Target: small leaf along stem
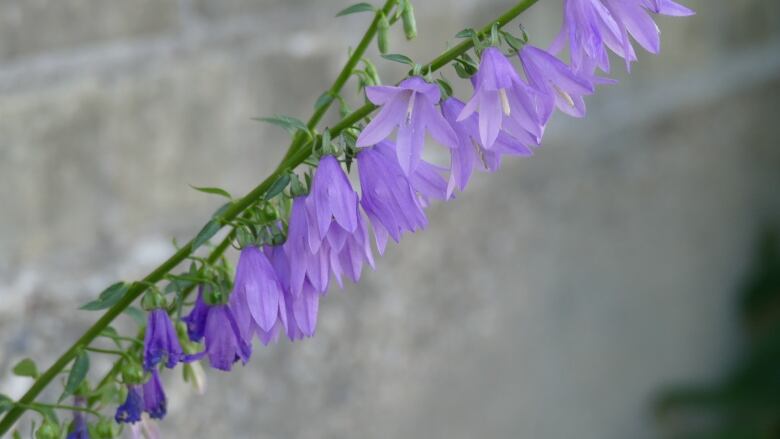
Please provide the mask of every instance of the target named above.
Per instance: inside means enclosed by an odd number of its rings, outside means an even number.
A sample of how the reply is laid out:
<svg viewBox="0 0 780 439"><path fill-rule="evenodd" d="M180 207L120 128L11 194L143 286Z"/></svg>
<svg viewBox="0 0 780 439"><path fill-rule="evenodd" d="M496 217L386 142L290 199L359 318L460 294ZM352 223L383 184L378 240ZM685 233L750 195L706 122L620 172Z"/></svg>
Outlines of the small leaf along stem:
<svg viewBox="0 0 780 439"><path fill-rule="evenodd" d="M0 421L0 435L5 434L26 410L34 406L35 400L42 391L117 317L148 289L148 285L154 285L193 253L197 237L192 239L142 279L132 284L118 302L114 304L71 346L45 371L38 377L30 388L14 406ZM312 151L310 147L320 136L309 138L303 134L296 135L285 156L272 174L243 197L231 204L221 213L222 225L230 222L263 197L273 184L282 174L294 169L308 158ZM377 15L365 35L330 89L331 95L337 95L350 76L375 34L379 16ZM446 51L427 64L422 66L422 71L431 72L437 71L473 47L473 40L465 40ZM368 103L349 114L329 129L334 138L376 110L375 105ZM487 25L480 31L488 33L494 25L499 29L535 4L539 0L522 0ZM330 106L331 101L317 109L307 123L308 129L313 129ZM217 247L212 254L221 255L233 240L231 232ZM382 10L389 13L398 0L388 0ZM100 383L108 382L118 369L116 365L106 377Z"/></svg>

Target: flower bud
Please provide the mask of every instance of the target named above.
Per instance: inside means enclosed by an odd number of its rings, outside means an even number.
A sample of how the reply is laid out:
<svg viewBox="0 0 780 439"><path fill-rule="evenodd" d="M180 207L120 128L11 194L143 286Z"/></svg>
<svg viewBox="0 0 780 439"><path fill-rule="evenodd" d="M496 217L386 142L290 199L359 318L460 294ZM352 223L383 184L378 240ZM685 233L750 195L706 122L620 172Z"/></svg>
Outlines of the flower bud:
<svg viewBox="0 0 780 439"><path fill-rule="evenodd" d="M379 20L377 30L377 41L379 52L382 54L386 54L388 50L388 35L390 26L386 16L381 11L380 13Z"/></svg>
<svg viewBox="0 0 780 439"><path fill-rule="evenodd" d="M405 0L403 4L402 20L403 24L404 32L407 40L411 40L415 38L417 34L416 23L414 15L414 9L411 3L411 0Z"/></svg>
<svg viewBox="0 0 780 439"><path fill-rule="evenodd" d="M141 305L144 310L149 311L155 309L162 308L166 308L167 304L165 299L163 295L158 291L152 289L147 292L142 300Z"/></svg>
<svg viewBox="0 0 780 439"><path fill-rule="evenodd" d="M141 366L138 362L134 361L125 361L121 370L123 379L126 384L141 384L144 380L145 374Z"/></svg>
<svg viewBox="0 0 780 439"><path fill-rule="evenodd" d="M97 439L110 439L116 436L115 435L114 422L106 418L102 418L96 425L94 429L94 433Z"/></svg>
<svg viewBox="0 0 780 439"><path fill-rule="evenodd" d="M36 439L59 439L60 435L60 429L59 425L47 417L42 424L37 430L35 435Z"/></svg>
<svg viewBox="0 0 780 439"><path fill-rule="evenodd" d="M366 75L370 78L374 85L381 85L381 80L379 76L378 72L375 66L370 60L364 59L363 61L365 65L365 71Z"/></svg>

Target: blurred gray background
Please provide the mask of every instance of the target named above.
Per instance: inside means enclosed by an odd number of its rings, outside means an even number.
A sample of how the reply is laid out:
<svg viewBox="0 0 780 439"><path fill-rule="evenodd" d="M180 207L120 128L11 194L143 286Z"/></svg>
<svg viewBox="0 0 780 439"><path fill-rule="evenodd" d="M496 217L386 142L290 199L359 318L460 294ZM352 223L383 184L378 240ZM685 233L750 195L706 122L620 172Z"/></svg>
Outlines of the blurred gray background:
<svg viewBox="0 0 780 439"><path fill-rule="evenodd" d="M322 305L317 337L304 342L257 349L251 364L230 374L209 372L207 395L197 396L173 374L167 375L171 411L162 426L165 437L298 438L646 438L662 436L649 404L662 385L715 378L729 366L740 347L734 312L734 290L748 263L756 228L780 213L780 2L763 0L724 1L687 0L699 15L688 19L660 18L664 52L658 57L643 53L629 78L614 66L621 83L589 99L590 117L580 121L557 116L549 128L545 146L531 159L507 160L498 175L477 175L468 191L453 202L430 208L431 227L390 249L359 285L331 291ZM302 0L6 0L0 3L0 392L18 397L31 383L10 373L11 365L28 355L45 367L99 315L75 309L115 279L137 279L171 253L170 237L190 238L221 201L187 187L217 185L242 195L271 171L287 146L285 132L250 119L277 113L308 117L314 100L327 87L370 20L368 14L331 18L350 2ZM420 38L406 44L397 28L392 48L424 61L438 54L463 27L481 25L514 2L493 0L416 0ZM560 1L544 0L521 19L536 43L545 45L560 26ZM400 79L401 67L377 60L386 82Z"/></svg>

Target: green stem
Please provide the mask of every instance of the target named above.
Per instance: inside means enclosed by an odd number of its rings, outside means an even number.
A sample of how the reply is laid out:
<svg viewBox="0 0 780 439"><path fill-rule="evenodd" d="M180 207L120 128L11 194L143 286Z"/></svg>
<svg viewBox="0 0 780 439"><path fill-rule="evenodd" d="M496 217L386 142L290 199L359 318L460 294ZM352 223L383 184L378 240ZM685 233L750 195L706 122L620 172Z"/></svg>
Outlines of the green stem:
<svg viewBox="0 0 780 439"><path fill-rule="evenodd" d="M57 409L60 410L76 411L85 412L93 415L99 418L103 417L99 412L85 407L58 404L38 403L30 403L32 404L15 403L15 406L20 408L34 410L39 411L43 408Z"/></svg>
<svg viewBox="0 0 780 439"><path fill-rule="evenodd" d="M24 406L31 404L47 385L74 359L80 350L88 346L103 330L147 289L146 285L157 283L195 250L192 246L194 237L139 282L133 283L120 301L110 308L64 353L39 377L22 397L17 405L6 413L0 422L0 435L7 432L25 411ZM298 166L310 155L310 150L307 146L313 140L294 142L285 157L273 173L246 195L232 204L222 215L223 224L231 221L263 196L280 175ZM466 40L446 51L425 66L423 70L435 71L472 48L473 44L470 40ZM370 114L377 107L372 104L366 104L344 118L330 129L331 135L335 138L343 131ZM535 4L539 0L522 0L504 13L497 19L487 24L482 31L489 32L494 23L501 27ZM301 147L294 146L300 142Z"/></svg>
<svg viewBox="0 0 780 439"><path fill-rule="evenodd" d="M107 349L91 347L87 347L84 349L91 352L107 354L111 355L115 355L124 357L128 355L125 351L121 351L117 350Z"/></svg>

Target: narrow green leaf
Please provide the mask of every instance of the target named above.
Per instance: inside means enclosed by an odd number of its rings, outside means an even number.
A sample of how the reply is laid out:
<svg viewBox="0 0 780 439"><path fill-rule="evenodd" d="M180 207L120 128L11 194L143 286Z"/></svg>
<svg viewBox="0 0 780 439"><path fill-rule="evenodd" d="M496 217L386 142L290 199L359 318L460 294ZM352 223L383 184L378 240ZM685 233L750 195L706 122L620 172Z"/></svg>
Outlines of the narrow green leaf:
<svg viewBox="0 0 780 439"><path fill-rule="evenodd" d="M233 202L230 202L226 203L216 210L212 216L212 219L216 219L221 217L221 216L227 209L231 207L232 203Z"/></svg>
<svg viewBox="0 0 780 439"><path fill-rule="evenodd" d="M330 104L333 100L334 99L333 95L329 92L324 92L316 101L314 107L315 110L318 110L323 107Z"/></svg>
<svg viewBox="0 0 780 439"><path fill-rule="evenodd" d="M412 66L416 65L415 64L413 60L406 56L401 54L383 54L382 57L388 60Z"/></svg>
<svg viewBox="0 0 780 439"><path fill-rule="evenodd" d="M287 186L291 181L289 173L284 173L273 183L264 196L265 200L270 200L281 193Z"/></svg>
<svg viewBox="0 0 780 439"><path fill-rule="evenodd" d="M310 133L305 123L298 119L293 117L280 115L276 115L271 117L255 118L253 119L260 121L269 123L283 128L293 135L296 131L302 131L306 133Z"/></svg>
<svg viewBox="0 0 780 439"><path fill-rule="evenodd" d="M204 226L195 238L192 243L191 250L194 251L209 240L211 238L220 230L222 226L219 220L213 219Z"/></svg>
<svg viewBox="0 0 780 439"><path fill-rule="evenodd" d="M146 314L140 309L134 306L130 306L123 311L123 313L131 317L139 326L143 326L146 322Z"/></svg>
<svg viewBox="0 0 780 439"><path fill-rule="evenodd" d="M336 18L337 17L363 12L371 12L375 11L374 6L368 3L362 2L350 6L342 10L336 14Z"/></svg>
<svg viewBox="0 0 780 439"><path fill-rule="evenodd" d="M216 187L198 187L190 185L190 187L200 192L211 194L218 195L231 199L233 197L226 190Z"/></svg>
<svg viewBox="0 0 780 439"><path fill-rule="evenodd" d="M25 377L37 378L39 374L37 367L34 361L29 358L25 358L19 362L13 367L12 371L15 375Z"/></svg>
<svg viewBox="0 0 780 439"><path fill-rule="evenodd" d="M93 311L105 309L110 307L117 303L124 295L127 291L129 287L125 282L118 282L106 288L103 292L101 292L98 298L80 307L80 309Z"/></svg>
<svg viewBox="0 0 780 439"><path fill-rule="evenodd" d="M501 34L509 46L516 51L518 51L522 48L525 43L522 39L516 37L510 33L503 31L502 30Z"/></svg>
<svg viewBox="0 0 780 439"><path fill-rule="evenodd" d="M90 362L89 356L86 351L82 351L76 358L66 381L65 389L63 394L59 400L60 402L68 396L72 395L79 387L86 377L88 370L89 372Z"/></svg>
<svg viewBox="0 0 780 439"><path fill-rule="evenodd" d="M448 97L453 95L453 90L449 83L447 81L440 79L436 79L436 82L439 86L442 92L442 96Z"/></svg>

